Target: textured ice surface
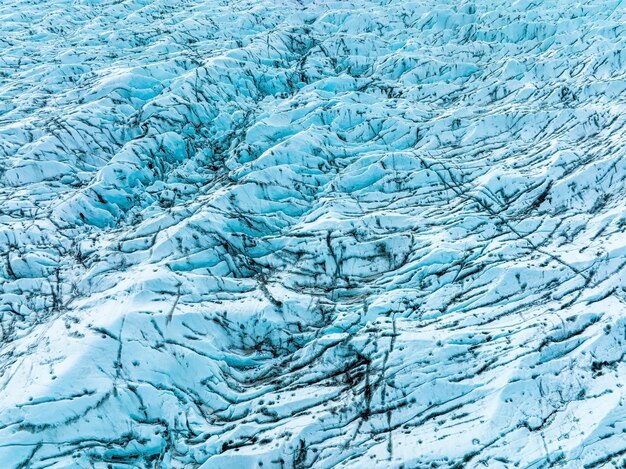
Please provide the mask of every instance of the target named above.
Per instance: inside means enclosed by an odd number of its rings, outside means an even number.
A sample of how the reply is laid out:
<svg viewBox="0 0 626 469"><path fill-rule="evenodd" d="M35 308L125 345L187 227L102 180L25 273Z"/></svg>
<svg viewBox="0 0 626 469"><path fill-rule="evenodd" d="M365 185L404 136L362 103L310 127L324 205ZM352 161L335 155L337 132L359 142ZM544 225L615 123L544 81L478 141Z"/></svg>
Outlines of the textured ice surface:
<svg viewBox="0 0 626 469"><path fill-rule="evenodd" d="M625 465L626 200L626 5L613 0L572 1L234 0L0 0L0 468L238 468L609 467Z"/></svg>

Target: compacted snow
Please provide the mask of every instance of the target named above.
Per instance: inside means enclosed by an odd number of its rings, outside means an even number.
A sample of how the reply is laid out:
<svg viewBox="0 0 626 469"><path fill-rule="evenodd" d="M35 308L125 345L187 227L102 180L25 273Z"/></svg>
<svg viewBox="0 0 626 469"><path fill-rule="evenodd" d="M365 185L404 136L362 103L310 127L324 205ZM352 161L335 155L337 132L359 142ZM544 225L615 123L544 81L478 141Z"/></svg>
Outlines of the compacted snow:
<svg viewBox="0 0 626 469"><path fill-rule="evenodd" d="M283 0L1 0L0 9L0 468L227 468L624 467L626 454L626 209L626 5L619 1Z"/></svg>

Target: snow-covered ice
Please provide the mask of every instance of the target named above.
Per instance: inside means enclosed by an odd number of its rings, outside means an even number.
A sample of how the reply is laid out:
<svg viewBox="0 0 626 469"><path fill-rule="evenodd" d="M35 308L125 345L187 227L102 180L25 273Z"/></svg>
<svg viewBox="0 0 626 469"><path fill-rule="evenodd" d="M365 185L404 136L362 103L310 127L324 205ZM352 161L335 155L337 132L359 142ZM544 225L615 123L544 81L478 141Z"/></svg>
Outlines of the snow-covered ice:
<svg viewBox="0 0 626 469"><path fill-rule="evenodd" d="M602 468L626 466L626 157L626 5L616 0L475 0L1 0L0 11L0 468L415 468L438 467Z"/></svg>

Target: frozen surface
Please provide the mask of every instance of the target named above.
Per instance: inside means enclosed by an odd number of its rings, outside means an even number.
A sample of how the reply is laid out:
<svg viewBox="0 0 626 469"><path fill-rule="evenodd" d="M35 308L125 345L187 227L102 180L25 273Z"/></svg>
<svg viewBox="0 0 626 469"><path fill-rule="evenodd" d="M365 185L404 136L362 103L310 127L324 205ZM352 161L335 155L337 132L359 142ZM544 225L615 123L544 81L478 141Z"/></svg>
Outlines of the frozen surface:
<svg viewBox="0 0 626 469"><path fill-rule="evenodd" d="M626 5L612 0L572 1L290 0L0 0L0 468L248 468L623 467L626 455L626 233Z"/></svg>

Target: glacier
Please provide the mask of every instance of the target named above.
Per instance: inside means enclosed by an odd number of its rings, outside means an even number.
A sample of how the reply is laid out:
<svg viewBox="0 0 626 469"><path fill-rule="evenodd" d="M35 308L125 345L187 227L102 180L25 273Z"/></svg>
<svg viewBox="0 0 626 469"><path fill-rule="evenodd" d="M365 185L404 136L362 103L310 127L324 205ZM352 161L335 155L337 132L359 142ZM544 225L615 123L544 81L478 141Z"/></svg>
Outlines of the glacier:
<svg viewBox="0 0 626 469"><path fill-rule="evenodd" d="M462 468L602 468L626 466L626 232L626 5L616 0L475 0L3 0L0 4L0 468Z"/></svg>

